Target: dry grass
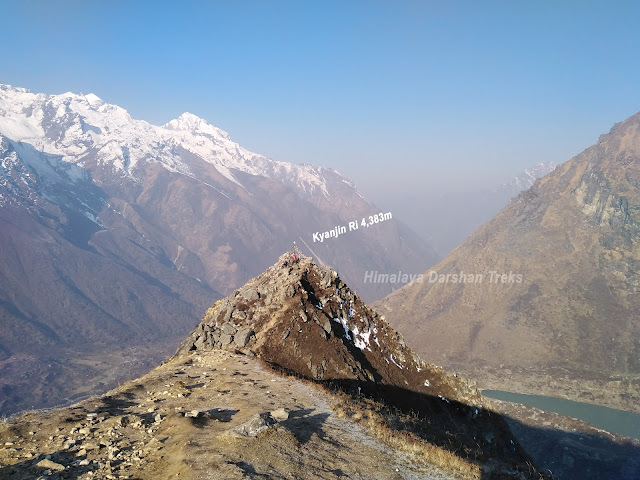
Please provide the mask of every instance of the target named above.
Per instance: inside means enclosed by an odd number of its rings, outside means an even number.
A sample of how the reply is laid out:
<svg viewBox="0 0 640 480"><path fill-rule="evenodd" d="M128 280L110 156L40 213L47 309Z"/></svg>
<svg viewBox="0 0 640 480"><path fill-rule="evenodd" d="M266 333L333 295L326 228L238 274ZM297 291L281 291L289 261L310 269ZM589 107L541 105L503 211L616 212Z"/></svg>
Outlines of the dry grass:
<svg viewBox="0 0 640 480"><path fill-rule="evenodd" d="M363 426L371 433L391 447L416 455L432 465L461 476L466 479L480 479L482 474L481 466L470 462L450 451L427 442L409 431L394 429L392 423L389 412L385 412L386 407L378 403L369 400L357 401L347 394L333 391L335 400L331 406L339 418L346 418L356 421ZM403 414L399 412L393 412L392 417L398 419L402 418L403 423L414 423L418 421L417 416Z"/></svg>

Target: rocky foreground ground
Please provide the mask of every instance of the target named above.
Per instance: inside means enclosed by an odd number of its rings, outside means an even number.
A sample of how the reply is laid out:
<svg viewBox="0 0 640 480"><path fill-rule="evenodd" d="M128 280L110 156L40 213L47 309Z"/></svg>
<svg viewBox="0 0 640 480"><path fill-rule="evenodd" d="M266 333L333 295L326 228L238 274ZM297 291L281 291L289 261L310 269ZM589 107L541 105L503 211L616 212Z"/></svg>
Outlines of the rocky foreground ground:
<svg viewBox="0 0 640 480"><path fill-rule="evenodd" d="M306 479L453 479L458 477L428 464L418 455L389 447L344 414L331 408L333 398L328 393L293 378L280 375L262 366L254 359L225 351L194 352L172 360L137 380L125 384L101 397L94 397L65 408L42 412L29 412L3 421L0 425L0 478L13 480L50 479L239 479L243 478Z"/></svg>

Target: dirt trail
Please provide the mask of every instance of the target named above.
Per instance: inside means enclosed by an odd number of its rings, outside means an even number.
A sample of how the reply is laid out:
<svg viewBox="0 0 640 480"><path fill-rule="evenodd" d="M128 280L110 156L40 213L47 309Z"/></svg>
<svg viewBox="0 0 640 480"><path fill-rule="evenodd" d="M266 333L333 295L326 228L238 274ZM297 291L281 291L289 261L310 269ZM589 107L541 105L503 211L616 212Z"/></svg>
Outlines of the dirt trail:
<svg viewBox="0 0 640 480"><path fill-rule="evenodd" d="M0 478L23 480L36 478L113 479L262 479L420 479L448 480L457 478L427 464L412 455L395 451L365 432L362 427L335 414L330 407L331 397L326 393L290 377L285 377L264 368L255 359L221 351L188 354L160 366L141 378L127 383L101 397L94 397L72 406L45 412L31 412L0 423ZM252 421L258 415L281 409L287 411L279 421L254 437L246 437L235 433L238 427Z"/></svg>

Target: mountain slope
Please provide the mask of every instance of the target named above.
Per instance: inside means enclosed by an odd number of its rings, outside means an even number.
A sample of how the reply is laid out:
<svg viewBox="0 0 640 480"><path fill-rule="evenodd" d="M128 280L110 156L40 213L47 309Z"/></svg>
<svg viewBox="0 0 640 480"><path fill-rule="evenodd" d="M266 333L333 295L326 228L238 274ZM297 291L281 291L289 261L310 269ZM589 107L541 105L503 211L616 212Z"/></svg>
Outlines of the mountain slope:
<svg viewBox="0 0 640 480"><path fill-rule="evenodd" d="M614 126L609 134L601 136L597 144L557 168L515 199L491 221L479 229L462 245L424 275L424 280L393 293L378 304L392 324L411 338L411 345L420 352L429 352L434 360L481 376L488 372L497 388L523 388L518 383L542 374L542 381L529 384L529 389L542 389L552 394L581 395L579 399L636 409L640 398L638 382L640 375L640 302L638 273L640 252L640 113ZM550 391L548 382L554 379L557 392Z"/></svg>
<svg viewBox="0 0 640 480"><path fill-rule="evenodd" d="M160 127L133 118L121 107L105 103L98 96L67 93L59 95L35 94L23 89L0 85L0 133L18 145L30 145L33 150L59 156L64 163L80 167L73 170L87 176L82 170L90 172L93 182L105 192L109 200L100 215L121 215L143 234L147 229L158 230L172 238L161 241L162 253L180 270L218 291L227 292L259 272L295 238L307 242L326 262L345 268L343 273L362 294L371 299L389 292L388 287L365 284L351 259L357 256L374 266L383 264L406 266L416 263L427 265L434 257L433 251L395 220L376 225L375 229L354 231L336 240L315 243L312 236L380 212L378 208L366 201L351 182L332 169L276 161L248 151L230 139L228 134L188 112Z"/></svg>
<svg viewBox="0 0 640 480"><path fill-rule="evenodd" d="M332 169L274 161L248 151L229 139L229 135L190 113L160 127L133 119L124 109L106 103L94 95L71 94L53 95L35 94L23 89L0 84L0 320L4 328L0 340L0 413L11 413L23 408L51 406L104 388L125 376L142 373L144 366L164 358L191 329L212 298L219 298L264 269L295 238L310 246L324 261L339 265L343 275L350 278L364 297L377 298L391 290L389 286L364 284L358 264L371 264L373 268L387 264L401 269L412 263L428 266L433 251L395 219L322 242L313 243L313 234L380 211L361 196L353 184ZM125 352L129 365L118 366ZM93 380L86 387L86 374Z"/></svg>
<svg viewBox="0 0 640 480"><path fill-rule="evenodd" d="M368 399L400 412L412 413L418 421L410 427L410 421L404 427L421 440L451 452L480 467L481 478L527 478L521 467L526 455L518 446L502 417L485 409L488 403L472 384L420 359L382 317L364 303L358 295L349 288L334 270L317 266L310 257L291 263L291 253L287 253L274 265L228 297L211 306L198 326L180 346L175 358L190 354L221 350L242 353L261 360L276 368L347 393L357 398Z"/></svg>
<svg viewBox="0 0 640 480"><path fill-rule="evenodd" d="M56 475L89 478L93 476L126 476L140 478L228 478L339 478L349 475L355 478L492 479L539 479L551 477L539 474L513 437L503 417L485 407L484 401L470 384L420 360L385 322L345 285L335 271L317 266L309 257L284 266L289 255L226 298L215 303L173 358L143 377L126 384L104 396L91 398L75 406L44 413L27 413L0 424L0 434L10 440L0 451L0 472L20 479L49 470Z"/></svg>

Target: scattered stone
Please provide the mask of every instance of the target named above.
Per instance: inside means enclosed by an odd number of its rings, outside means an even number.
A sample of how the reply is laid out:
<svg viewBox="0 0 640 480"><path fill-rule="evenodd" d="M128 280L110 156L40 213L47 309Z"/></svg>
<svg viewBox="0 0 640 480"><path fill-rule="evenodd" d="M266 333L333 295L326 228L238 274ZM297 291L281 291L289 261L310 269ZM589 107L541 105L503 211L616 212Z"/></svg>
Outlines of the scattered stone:
<svg viewBox="0 0 640 480"><path fill-rule="evenodd" d="M322 326L322 327L327 334L330 334L332 329L331 321L328 319L327 319Z"/></svg>
<svg viewBox="0 0 640 480"><path fill-rule="evenodd" d="M221 331L224 335L221 336L227 335L230 336L235 334L237 330L234 326L228 323L226 323L221 326ZM235 311L234 314L235 316Z"/></svg>
<svg viewBox="0 0 640 480"><path fill-rule="evenodd" d="M275 425L278 422L268 413L261 414L258 414L254 416L248 421L232 430L236 435L244 437L257 437L259 433Z"/></svg>
<svg viewBox="0 0 640 480"><path fill-rule="evenodd" d="M260 298L260 294L256 288L249 288L245 287L240 290L240 294L249 302L257 300Z"/></svg>
<svg viewBox="0 0 640 480"><path fill-rule="evenodd" d="M233 311L233 309L229 308L231 309L227 309L223 317L222 322L223 323L228 323L231 318Z"/></svg>
<svg viewBox="0 0 640 480"><path fill-rule="evenodd" d="M62 465L54 462L48 459L44 459L42 460L36 464L37 467L49 470L58 471L66 470L64 469L66 468Z"/></svg>
<svg viewBox="0 0 640 480"><path fill-rule="evenodd" d="M275 419L279 421L283 421L288 419L289 418L289 414L284 408L280 408L270 412L270 415Z"/></svg>

